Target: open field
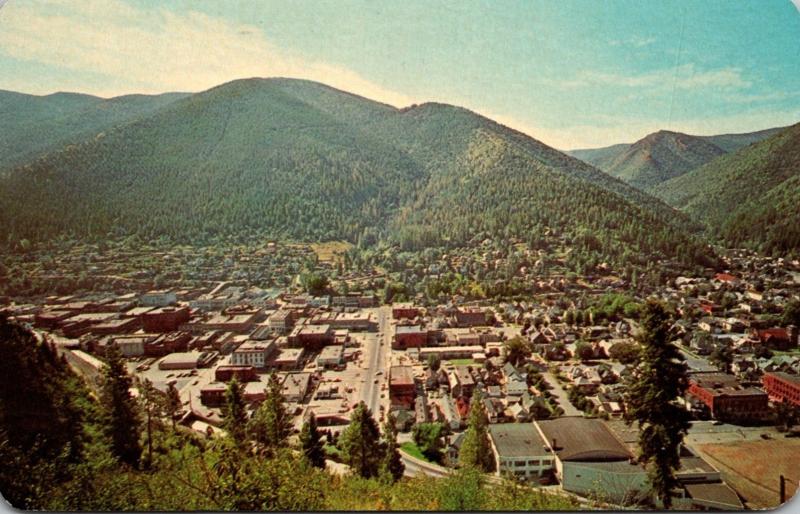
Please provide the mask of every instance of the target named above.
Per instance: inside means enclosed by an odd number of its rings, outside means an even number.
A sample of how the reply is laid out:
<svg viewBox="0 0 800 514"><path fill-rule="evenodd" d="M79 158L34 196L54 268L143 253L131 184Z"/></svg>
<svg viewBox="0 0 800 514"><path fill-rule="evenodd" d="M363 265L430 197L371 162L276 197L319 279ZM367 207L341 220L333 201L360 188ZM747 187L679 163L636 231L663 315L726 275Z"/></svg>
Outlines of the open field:
<svg viewBox="0 0 800 514"><path fill-rule="evenodd" d="M791 498L796 493L800 476L800 439L790 439L781 437L768 440L743 441L734 443L698 445L697 449L722 473L724 478L744 499L749 508L773 508L779 506L779 477L782 473L786 477L787 498Z"/></svg>
<svg viewBox="0 0 800 514"><path fill-rule="evenodd" d="M322 262L337 262L341 257L345 253L352 247L352 244L342 241L330 241L332 242L313 243L308 246L317 254L318 259Z"/></svg>

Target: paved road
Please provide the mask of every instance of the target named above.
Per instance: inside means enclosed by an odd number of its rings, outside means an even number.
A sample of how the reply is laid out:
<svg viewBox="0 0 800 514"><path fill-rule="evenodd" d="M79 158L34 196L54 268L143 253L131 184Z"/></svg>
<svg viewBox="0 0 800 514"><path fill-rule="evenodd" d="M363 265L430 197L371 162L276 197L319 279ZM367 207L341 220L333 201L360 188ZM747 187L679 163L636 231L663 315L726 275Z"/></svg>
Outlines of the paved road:
<svg viewBox="0 0 800 514"><path fill-rule="evenodd" d="M378 329L378 334L368 333L365 338L369 353L367 357L369 365L366 371L365 382L361 392L361 400L365 402L377 420L380 415L381 386L388 381L388 370L387 361L391 342L390 325L388 321L388 308L382 307L375 311L377 319ZM379 371L383 372L379 375L375 375Z"/></svg>
<svg viewBox="0 0 800 514"><path fill-rule="evenodd" d="M429 463L413 457L401 450L400 452L401 458L405 466L405 470L404 475L410 477L421 476L444 477L451 473L450 469L435 464Z"/></svg>
<svg viewBox="0 0 800 514"><path fill-rule="evenodd" d="M574 407L569 400L568 395L554 375L548 371L541 374L542 375L551 388L550 393L557 398L560 406L564 412L564 416L581 416L584 414Z"/></svg>

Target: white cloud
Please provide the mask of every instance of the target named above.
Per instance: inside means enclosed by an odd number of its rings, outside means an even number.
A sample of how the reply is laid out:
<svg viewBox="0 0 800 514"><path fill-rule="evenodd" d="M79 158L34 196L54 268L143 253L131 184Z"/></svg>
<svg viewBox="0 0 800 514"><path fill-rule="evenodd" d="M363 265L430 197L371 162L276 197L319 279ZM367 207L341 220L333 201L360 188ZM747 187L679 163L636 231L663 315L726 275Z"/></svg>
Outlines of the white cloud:
<svg viewBox="0 0 800 514"><path fill-rule="evenodd" d="M616 47L624 46L628 46L636 48L640 48L651 45L658 40L654 37L633 36L625 40L613 40L609 41L609 45Z"/></svg>
<svg viewBox="0 0 800 514"><path fill-rule="evenodd" d="M199 91L239 78L277 76L315 80L397 106L412 104L414 99L368 80L351 70L291 55L270 43L258 27L233 23L192 11L177 14L164 9L139 9L120 0L33 0L10 3L0 14L0 53L18 60L29 61L108 78L82 88L81 92L110 96L128 93L158 93L166 91ZM59 84L42 84L45 93L59 89Z"/></svg>
<svg viewBox="0 0 800 514"><path fill-rule="evenodd" d="M685 64L672 68L666 68L639 74L627 74L590 71L581 72L573 79L569 79L559 83L561 87L574 89L579 88L601 86L614 86L640 89L648 93L660 93L674 89L688 90L711 89L742 89L750 87L752 83L743 77L741 69L730 67L711 70L699 70L692 64Z"/></svg>
<svg viewBox="0 0 800 514"><path fill-rule="evenodd" d="M372 81L351 70L298 56L274 45L259 27L234 23L193 11L176 13L163 9L145 9L121 0L21 0L8 3L0 12L0 55L68 71L52 82L33 83L22 77L0 77L0 88L36 93L70 90L109 97L129 93L159 93L167 91L201 91L238 78L280 76L314 80L399 107L431 99L415 98ZM445 102L464 106L560 149L601 146L621 142L633 142L648 133L664 128L698 134L733 132L793 123L800 119L800 112L772 112L742 117L694 120L666 125L639 119L591 119L570 126L552 127L518 119L525 113L513 116L474 106L484 100L459 102L459 98L440 98ZM691 64L634 75L585 71L568 80L541 82L557 89L611 86L627 88L631 97L671 93L674 89L708 91L726 94L734 102L764 101L776 99L747 96L750 83L736 67L702 71ZM651 38L632 37L618 44L642 47L656 42Z"/></svg>

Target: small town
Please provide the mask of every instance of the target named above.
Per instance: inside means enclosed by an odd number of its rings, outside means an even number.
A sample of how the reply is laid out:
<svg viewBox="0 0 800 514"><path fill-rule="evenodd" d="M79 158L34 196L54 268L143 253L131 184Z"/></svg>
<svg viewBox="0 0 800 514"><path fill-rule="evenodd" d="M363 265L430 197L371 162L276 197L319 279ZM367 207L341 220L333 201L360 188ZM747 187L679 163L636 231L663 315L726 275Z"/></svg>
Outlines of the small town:
<svg viewBox="0 0 800 514"><path fill-rule="evenodd" d="M653 512L774 510L800 501L800 25L800 0L658 0L392 1L380 0L0 0L0 461L0 497L11 509L41 512Z"/></svg>
<svg viewBox="0 0 800 514"><path fill-rule="evenodd" d="M729 250L724 274L710 270L700 276L677 276L656 287L640 285L633 296L630 284L609 270L602 276L567 276L554 269L533 281L537 290L521 301L472 300L456 293L441 303L419 295L393 301L388 282L403 275L377 267L344 268L346 247L270 244L259 248L198 258L182 268L175 252L149 253L160 264L157 271L136 270L137 256L127 253L87 254L84 248L57 258L63 278L80 289L82 280L112 291L38 297L26 302L6 297L2 311L56 345L71 367L97 387L108 348L117 347L137 385L147 382L164 395L176 390L181 402L173 414L175 421L208 439L224 432L222 411L231 382L239 383L252 414L265 398L271 377L277 377L296 434L312 414L325 437L327 467L343 470L336 442L356 406L363 402L378 422L394 417L406 476L445 476L458 465L460 447L476 394L486 414L496 477L512 477L529 485L615 505L635 505L646 490L647 472L635 459L639 437L635 426L624 423L626 380L638 358L639 312L645 297L654 297L675 308L674 340L687 364L689 387L681 401L693 420L680 452L680 495L675 504L688 509L733 509L770 507L793 494L800 439L793 439L800 402L800 349L798 343L800 263ZM445 257L428 267L436 271L457 268L464 260ZM516 261L518 280L529 283L532 273ZM744 466L765 466L757 480L747 477ZM494 268L507 268L507 259L497 259ZM83 277L63 276L71 270ZM35 268L26 275L36 281Z"/></svg>

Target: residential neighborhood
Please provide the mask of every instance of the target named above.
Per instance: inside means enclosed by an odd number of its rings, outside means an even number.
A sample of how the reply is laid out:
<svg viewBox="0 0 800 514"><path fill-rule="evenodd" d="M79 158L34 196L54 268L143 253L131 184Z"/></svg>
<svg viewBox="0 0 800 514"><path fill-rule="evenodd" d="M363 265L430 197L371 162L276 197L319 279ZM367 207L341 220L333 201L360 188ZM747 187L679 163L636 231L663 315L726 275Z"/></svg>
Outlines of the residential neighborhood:
<svg viewBox="0 0 800 514"><path fill-rule="evenodd" d="M226 390L232 380L243 384L244 398L253 413L264 399L269 378L276 375L297 432L312 414L332 445L349 422L352 409L362 401L381 423L391 413L399 427L407 474L441 473L458 466L459 449L476 394L487 416L496 474L546 488L618 504L634 504L646 494L647 472L637 461L637 428L625 423L627 382L637 363L638 306L645 296L659 298L676 309L672 338L686 361L688 384L682 403L694 420L683 447L680 504L686 508L729 509L768 504L779 487L780 474L764 476L757 494L735 488L744 478L734 462L719 457L714 447L716 434L731 448L740 444L725 437L734 426L741 433L741 444L795 445L793 423L778 419L784 406L800 407L800 354L797 325L784 323L781 314L795 307L800 289L800 264L735 251L728 256L730 272L678 277L633 296L625 282L600 281L590 289L579 286L593 281L587 277L573 278L575 286L546 289L524 301L490 302L451 298L445 303L405 301L388 302L368 286L375 278L364 280L356 274L335 274L350 292L309 291L296 279L302 271L289 262L285 277L273 276L271 289L260 289L256 278L242 279L237 259L231 261L224 279L205 287L171 288L166 278L158 289L102 294L50 296L28 303L8 302L3 310L53 341L76 369L97 381L108 347L118 347L136 381L148 381L161 392L177 388L181 401L180 423L207 437L222 431ZM441 425L441 457L431 459L420 454L418 427ZM282 261L283 250L271 245L259 262ZM329 277L337 266L321 261L312 272ZM788 461L775 470L792 468Z"/></svg>

